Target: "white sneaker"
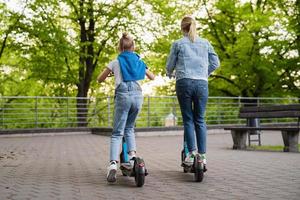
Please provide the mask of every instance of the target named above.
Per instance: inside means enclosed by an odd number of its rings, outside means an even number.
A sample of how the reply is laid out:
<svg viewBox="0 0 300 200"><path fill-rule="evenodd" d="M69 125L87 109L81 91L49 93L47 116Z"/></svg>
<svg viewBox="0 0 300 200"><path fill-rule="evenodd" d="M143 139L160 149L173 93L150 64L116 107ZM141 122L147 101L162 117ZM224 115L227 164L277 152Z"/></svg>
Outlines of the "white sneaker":
<svg viewBox="0 0 300 200"><path fill-rule="evenodd" d="M206 166L207 162L206 158L206 154L200 154L200 156L204 166L203 170L204 170L205 173L207 170Z"/></svg>
<svg viewBox="0 0 300 200"><path fill-rule="evenodd" d="M135 160L136 155L135 154L131 156L129 154L129 162L131 166L131 168L133 168Z"/></svg>
<svg viewBox="0 0 300 200"><path fill-rule="evenodd" d="M200 154L201 158L201 160L202 160L204 165L208 164L207 163L206 156L205 154Z"/></svg>
<svg viewBox="0 0 300 200"><path fill-rule="evenodd" d="M195 152L189 152L184 161L184 165L185 164L190 166L193 165L195 154Z"/></svg>
<svg viewBox="0 0 300 200"><path fill-rule="evenodd" d="M107 171L107 181L112 183L116 181L117 165L116 161L111 161L109 167L107 169L108 173Z"/></svg>

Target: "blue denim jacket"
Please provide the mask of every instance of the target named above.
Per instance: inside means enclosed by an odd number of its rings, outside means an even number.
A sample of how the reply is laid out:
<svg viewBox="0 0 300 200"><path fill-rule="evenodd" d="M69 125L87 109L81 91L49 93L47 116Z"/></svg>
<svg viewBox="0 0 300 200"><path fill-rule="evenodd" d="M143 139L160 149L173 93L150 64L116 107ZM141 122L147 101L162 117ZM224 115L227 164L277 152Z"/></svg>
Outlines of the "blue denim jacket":
<svg viewBox="0 0 300 200"><path fill-rule="evenodd" d="M220 64L218 56L215 52L211 44L205 39L197 37L195 42L191 42L186 36L176 41L172 44L171 51L167 61L166 67L168 76L171 77L175 68L175 75L177 80L185 78L194 79L208 80L208 76L216 69L218 68Z"/></svg>

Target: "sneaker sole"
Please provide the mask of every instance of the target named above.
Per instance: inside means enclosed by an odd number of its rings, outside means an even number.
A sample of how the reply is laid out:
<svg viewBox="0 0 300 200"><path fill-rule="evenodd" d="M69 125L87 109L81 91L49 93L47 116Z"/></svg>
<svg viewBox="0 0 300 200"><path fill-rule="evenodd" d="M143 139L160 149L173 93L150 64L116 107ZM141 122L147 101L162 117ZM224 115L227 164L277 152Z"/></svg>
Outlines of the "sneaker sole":
<svg viewBox="0 0 300 200"><path fill-rule="evenodd" d="M107 177L107 181L111 183L116 182L116 174L117 170L114 169L110 170L110 171Z"/></svg>

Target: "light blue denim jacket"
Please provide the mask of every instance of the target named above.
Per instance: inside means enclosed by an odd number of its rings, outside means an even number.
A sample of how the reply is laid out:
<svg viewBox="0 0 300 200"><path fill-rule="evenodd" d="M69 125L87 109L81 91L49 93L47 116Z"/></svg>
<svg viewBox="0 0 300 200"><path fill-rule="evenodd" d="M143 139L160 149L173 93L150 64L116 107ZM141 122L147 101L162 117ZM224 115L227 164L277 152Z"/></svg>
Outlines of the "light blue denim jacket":
<svg viewBox="0 0 300 200"><path fill-rule="evenodd" d="M171 51L166 64L167 76L171 77L175 68L175 75L177 80L185 78L194 79L208 80L209 75L216 69L218 68L220 64L218 56L215 52L211 44L205 39L197 37L195 42L191 42L188 37L184 36L184 37L176 41L172 44Z"/></svg>

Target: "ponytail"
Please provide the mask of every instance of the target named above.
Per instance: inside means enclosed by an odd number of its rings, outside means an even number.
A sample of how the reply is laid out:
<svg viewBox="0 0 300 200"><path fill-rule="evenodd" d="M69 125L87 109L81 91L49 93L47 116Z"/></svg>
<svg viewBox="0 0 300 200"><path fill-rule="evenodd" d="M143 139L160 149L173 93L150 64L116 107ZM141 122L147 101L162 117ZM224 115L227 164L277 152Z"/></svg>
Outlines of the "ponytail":
<svg viewBox="0 0 300 200"><path fill-rule="evenodd" d="M122 36L119 41L118 50L121 52L128 50L132 50L134 47L134 40L128 33L124 32L122 35Z"/></svg>
<svg viewBox="0 0 300 200"><path fill-rule="evenodd" d="M190 17L184 17L182 20L181 25L181 29L186 35L187 33L187 35L191 42L195 42L197 34L196 31L196 23L194 19Z"/></svg>
<svg viewBox="0 0 300 200"><path fill-rule="evenodd" d="M196 27L195 20L192 20L190 26L190 28L188 34L189 39L193 42L195 42L196 36Z"/></svg>

